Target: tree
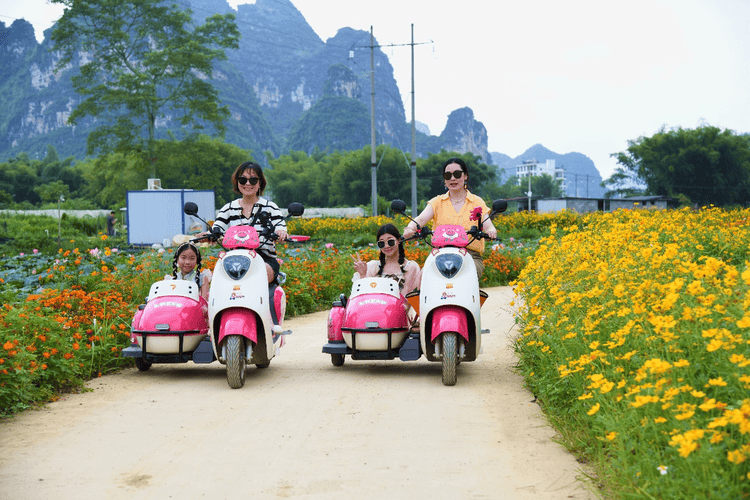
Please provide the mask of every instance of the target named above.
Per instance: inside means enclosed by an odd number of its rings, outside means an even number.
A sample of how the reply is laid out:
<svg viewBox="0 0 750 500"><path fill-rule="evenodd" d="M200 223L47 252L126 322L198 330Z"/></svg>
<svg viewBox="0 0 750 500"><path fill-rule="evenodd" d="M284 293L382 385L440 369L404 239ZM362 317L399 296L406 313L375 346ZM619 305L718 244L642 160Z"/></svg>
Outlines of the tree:
<svg viewBox="0 0 750 500"><path fill-rule="evenodd" d="M469 153L462 154L442 150L437 154L432 154L425 159L418 162L418 178L427 180L429 186L424 195L429 199L446 192L442 171L443 164L451 158L455 157L463 159L467 166L469 174L469 191L484 198L488 195L484 188L494 185L497 175L495 167L482 163L479 156Z"/></svg>
<svg viewBox="0 0 750 500"><path fill-rule="evenodd" d="M64 201L63 198L69 198L70 194L68 186L64 182L57 180L52 182L35 187L34 190L44 202L57 202Z"/></svg>
<svg viewBox="0 0 750 500"><path fill-rule="evenodd" d="M239 33L232 14L210 16L203 25L193 26L190 10L183 10L178 4L154 0L50 0L67 8L51 34L55 50L61 51L62 57L57 66L57 72L71 64L78 53L86 53L86 62L80 66L80 73L72 78L73 88L85 98L72 112L68 122L75 124L85 116L98 117L106 115L110 122L97 128L88 138L88 152L103 151L148 151L152 176L156 176L153 149L157 119L171 119L197 130L204 128L202 121L212 124L220 135L224 133L224 121L229 115L228 107L219 107L217 90L207 81L212 77L213 61L226 59L225 48L238 48ZM175 115L167 115L168 108Z"/></svg>
<svg viewBox="0 0 750 500"><path fill-rule="evenodd" d="M561 180L557 180L548 174L543 174L539 176L532 176L531 183L531 187L533 195L548 198L562 197L563 195L561 184Z"/></svg>
<svg viewBox="0 0 750 500"><path fill-rule="evenodd" d="M750 199L750 137L746 135L736 135L733 131L704 126L693 130L678 128L667 131L663 128L651 138L641 137L634 141L628 141L628 151L612 154L622 166L617 168L614 180L622 179L631 174L646 185L645 194L687 199L700 205L712 204L722 206L747 203Z"/></svg>
<svg viewBox="0 0 750 500"><path fill-rule="evenodd" d="M225 143L221 140L203 135L199 135L180 141L156 140L154 146L154 152L165 159L160 167L162 172L162 187L168 189L214 190L218 207L239 196L232 192L231 175L239 164L250 159L249 152L236 146ZM84 161L78 165L87 182L85 196L103 207L125 206L127 191L142 189L146 180L139 154L115 152Z"/></svg>

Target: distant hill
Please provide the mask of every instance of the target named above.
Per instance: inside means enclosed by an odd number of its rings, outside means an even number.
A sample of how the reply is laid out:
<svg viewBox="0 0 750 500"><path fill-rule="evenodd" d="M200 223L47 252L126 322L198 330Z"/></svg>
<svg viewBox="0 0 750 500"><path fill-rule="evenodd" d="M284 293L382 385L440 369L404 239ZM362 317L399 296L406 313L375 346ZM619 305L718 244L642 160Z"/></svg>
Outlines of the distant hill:
<svg viewBox="0 0 750 500"><path fill-rule="evenodd" d="M265 162L265 150L278 155L293 149L302 151L359 149L370 144L370 116L371 112L369 32L342 27L335 36L325 41L321 40L290 0L257 0L252 4L238 5L236 23L241 35L239 49L227 51L228 60L216 64L212 82L232 114L227 121L227 142L252 151L256 160ZM75 128L67 124L67 119L82 97L73 91L71 80L88 54L79 54L70 65L58 73L53 72L59 56L51 53L50 31L41 45L36 42L32 25L24 20L17 20L9 27L0 21L0 96L4 110L0 117L0 159L12 157L23 152L34 158L44 157L47 145L53 145L62 157L84 157L88 133L107 118L82 120ZM411 130L388 57L377 47L374 52L376 90L375 95L376 142L409 150ZM444 132L435 137L424 127L418 132L417 155L423 157L442 149L479 155L485 163L491 161L487 146L487 131L468 107L451 112ZM202 24L208 16L234 12L226 0L184 0L191 9L196 22ZM158 120L157 137L182 136L178 118L167 113Z"/></svg>
<svg viewBox="0 0 750 500"><path fill-rule="evenodd" d="M491 153L494 163L498 166L498 170L503 181L516 174L516 165L521 165L524 160L535 159L541 163L549 159L555 160L557 168L564 168L566 172L567 186L566 196L577 197L602 198L606 190L600 185L603 180L593 161L582 153L574 152L563 154L556 153L539 144L535 144L520 155L514 158L500 153Z"/></svg>

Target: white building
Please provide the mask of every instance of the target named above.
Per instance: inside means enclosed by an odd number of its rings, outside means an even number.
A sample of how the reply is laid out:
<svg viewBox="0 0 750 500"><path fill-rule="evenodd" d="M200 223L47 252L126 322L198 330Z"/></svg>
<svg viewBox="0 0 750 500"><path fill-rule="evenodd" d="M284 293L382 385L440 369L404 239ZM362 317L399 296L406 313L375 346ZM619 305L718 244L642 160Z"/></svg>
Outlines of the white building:
<svg viewBox="0 0 750 500"><path fill-rule="evenodd" d="M561 181L560 185L563 193L566 193L567 183L564 168L556 168L556 163L554 159L549 159L542 163L534 159L528 160L524 160L522 164L516 166L516 175L518 178L518 185L522 185L527 177L532 176L540 176L544 174L550 175L555 180Z"/></svg>

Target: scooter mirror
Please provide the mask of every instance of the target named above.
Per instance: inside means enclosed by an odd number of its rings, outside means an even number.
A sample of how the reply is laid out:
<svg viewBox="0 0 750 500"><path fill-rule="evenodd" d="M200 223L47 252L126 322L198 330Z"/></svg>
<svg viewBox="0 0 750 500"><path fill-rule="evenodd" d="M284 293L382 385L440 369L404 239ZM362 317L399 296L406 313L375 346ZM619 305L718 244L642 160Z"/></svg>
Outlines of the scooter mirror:
<svg viewBox="0 0 750 500"><path fill-rule="evenodd" d="M399 199L397 199L392 201L391 206L391 210L396 213L403 215L405 214L406 206L405 202Z"/></svg>
<svg viewBox="0 0 750 500"><path fill-rule="evenodd" d="M492 211L496 213L501 213L507 210L507 200L503 200L499 199L501 200L495 200L493 203L492 207Z"/></svg>
<svg viewBox="0 0 750 500"><path fill-rule="evenodd" d="M198 206L196 203L192 202L186 202L183 209L184 213L191 216L197 216L198 214Z"/></svg>
<svg viewBox="0 0 750 500"><path fill-rule="evenodd" d="M301 216L304 212L304 206L300 203L296 202L292 202L288 207L288 213L293 216Z"/></svg>

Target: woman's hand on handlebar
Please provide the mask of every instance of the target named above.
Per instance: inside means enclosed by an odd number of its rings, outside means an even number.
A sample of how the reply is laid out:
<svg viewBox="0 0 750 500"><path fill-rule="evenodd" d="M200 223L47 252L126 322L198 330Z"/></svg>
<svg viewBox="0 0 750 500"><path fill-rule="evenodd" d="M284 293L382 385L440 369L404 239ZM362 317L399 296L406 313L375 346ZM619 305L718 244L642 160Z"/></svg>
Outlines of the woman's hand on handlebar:
<svg viewBox="0 0 750 500"><path fill-rule="evenodd" d="M407 225L404 229L402 236L402 240L407 240L414 236L417 231L409 226Z"/></svg>
<svg viewBox="0 0 750 500"><path fill-rule="evenodd" d="M289 236L286 230L282 228L278 228L280 229L276 229L275 233L278 237L278 241L282 241L286 240L290 237Z"/></svg>

